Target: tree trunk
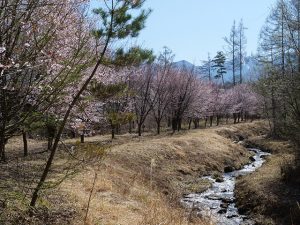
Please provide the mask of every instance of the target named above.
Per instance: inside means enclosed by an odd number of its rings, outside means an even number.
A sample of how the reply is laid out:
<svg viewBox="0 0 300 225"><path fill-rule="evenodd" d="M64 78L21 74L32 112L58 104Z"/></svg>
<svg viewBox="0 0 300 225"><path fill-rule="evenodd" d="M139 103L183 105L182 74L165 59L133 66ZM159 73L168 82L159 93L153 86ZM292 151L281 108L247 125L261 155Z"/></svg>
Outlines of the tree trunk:
<svg viewBox="0 0 300 225"><path fill-rule="evenodd" d="M159 136L160 133L161 121L159 119L156 121L157 125L157 133Z"/></svg>
<svg viewBox="0 0 300 225"><path fill-rule="evenodd" d="M120 136L121 128L120 124L117 124L116 127L116 134L119 134Z"/></svg>
<svg viewBox="0 0 300 225"><path fill-rule="evenodd" d="M188 128L190 131L191 127L192 119L189 119L189 128Z"/></svg>
<svg viewBox="0 0 300 225"><path fill-rule="evenodd" d="M177 120L177 131L179 132L181 130L182 126L182 120L183 119L179 118Z"/></svg>
<svg viewBox="0 0 300 225"><path fill-rule="evenodd" d="M5 136L6 125L7 115L7 109L6 96L6 92L4 88L2 88L1 89L1 96L0 100L1 114L1 124L0 143L0 161L6 162L6 156L5 147L6 143ZM4 73L3 69L0 69L1 79L1 83L2 87L4 87L6 84L6 75L2 76L3 71Z"/></svg>
<svg viewBox="0 0 300 225"><path fill-rule="evenodd" d="M216 117L216 125L219 126L219 124L220 116L218 114Z"/></svg>
<svg viewBox="0 0 300 225"><path fill-rule="evenodd" d="M132 131L132 121L129 121L129 132L131 135Z"/></svg>
<svg viewBox="0 0 300 225"><path fill-rule="evenodd" d="M28 156L28 146L27 137L27 133L24 131L22 131L23 142L24 156L24 157Z"/></svg>
<svg viewBox="0 0 300 225"><path fill-rule="evenodd" d="M71 138L76 138L76 132L73 130L71 130ZM50 150L52 146L52 144L50 148L47 148ZM53 140L53 138L51 139ZM53 142L54 141L52 141L52 142Z"/></svg>
<svg viewBox="0 0 300 225"><path fill-rule="evenodd" d="M138 136L141 136L142 132L142 124L139 123L138 126Z"/></svg>
<svg viewBox="0 0 300 225"><path fill-rule="evenodd" d="M207 122L208 118L206 116L205 121L205 125L204 125L206 129L207 125Z"/></svg>
<svg viewBox="0 0 300 225"><path fill-rule="evenodd" d="M84 143L85 139L84 141L84 134L82 134L80 135L81 143Z"/></svg>
<svg viewBox="0 0 300 225"><path fill-rule="evenodd" d="M5 146L6 144L5 145L5 141L4 137L0 137L0 155L1 159L0 161L5 162L6 162Z"/></svg>
<svg viewBox="0 0 300 225"><path fill-rule="evenodd" d="M242 51L243 49L242 36L244 27L242 25L240 28L239 40L240 38L239 43L239 65L240 69L239 67L240 71L240 84L242 84L243 80L242 75L243 65L242 58L243 60L243 55Z"/></svg>
<svg viewBox="0 0 300 225"><path fill-rule="evenodd" d="M52 146L53 146L53 142L57 129L57 127L55 126L52 125L54 124L47 124L47 128L48 142L48 147L47 149L48 151L51 150ZM75 133L73 130L73 135L74 137L72 138L75 138Z"/></svg>
<svg viewBox="0 0 300 225"><path fill-rule="evenodd" d="M51 149L53 145L53 137L49 136L48 139L48 148L47 149L48 151L51 150ZM74 133L75 133L75 132L74 131ZM75 135L74 134L74 136L75 136Z"/></svg>
<svg viewBox="0 0 300 225"><path fill-rule="evenodd" d="M111 135L112 139L115 139L115 126L113 125L111 125Z"/></svg>
<svg viewBox="0 0 300 225"><path fill-rule="evenodd" d="M213 121L213 116L211 116L209 117L210 121L210 127L212 127Z"/></svg>
<svg viewBox="0 0 300 225"><path fill-rule="evenodd" d="M225 88L224 75L222 73L222 84L223 88Z"/></svg>
<svg viewBox="0 0 300 225"><path fill-rule="evenodd" d="M232 59L232 63L233 69L232 67L233 77L233 83L234 87L236 85L235 74L235 46L236 48L235 43L235 33L233 33L233 42L232 46L233 44Z"/></svg>
<svg viewBox="0 0 300 225"><path fill-rule="evenodd" d="M177 129L177 122L176 118L172 118L172 126L173 134Z"/></svg>
<svg viewBox="0 0 300 225"><path fill-rule="evenodd" d="M272 120L273 124L272 135L275 137L279 136L277 135L278 133L277 120L276 111L277 107L276 102L274 95L274 91L272 87L271 92L271 96L272 112Z"/></svg>
<svg viewBox="0 0 300 225"><path fill-rule="evenodd" d="M238 114L234 113L233 112L234 124L236 124L237 120L237 115Z"/></svg>
<svg viewBox="0 0 300 225"><path fill-rule="evenodd" d="M172 122L170 117L168 117L168 122L167 126L170 127L172 126Z"/></svg>

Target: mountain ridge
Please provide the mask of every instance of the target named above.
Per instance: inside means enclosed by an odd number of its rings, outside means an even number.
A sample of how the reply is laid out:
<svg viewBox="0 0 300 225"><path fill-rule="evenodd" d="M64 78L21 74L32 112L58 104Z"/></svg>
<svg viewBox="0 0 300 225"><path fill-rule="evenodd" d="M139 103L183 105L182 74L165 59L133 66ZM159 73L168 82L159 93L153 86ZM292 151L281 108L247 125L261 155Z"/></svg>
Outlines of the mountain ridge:
<svg viewBox="0 0 300 225"><path fill-rule="evenodd" d="M243 80L246 81L251 81L256 80L258 76L258 72L259 64L255 56L246 56L243 65ZM175 69L176 68L181 69L194 70L194 71L198 77L203 78L208 76L202 72L203 65L196 65L186 60L180 60L172 63ZM231 81L233 76L231 64L227 62L225 65L227 73L225 74L224 79L227 82ZM239 70L237 67L236 74L236 79L238 82L239 78ZM214 68L212 68L212 76L214 79L216 72Z"/></svg>

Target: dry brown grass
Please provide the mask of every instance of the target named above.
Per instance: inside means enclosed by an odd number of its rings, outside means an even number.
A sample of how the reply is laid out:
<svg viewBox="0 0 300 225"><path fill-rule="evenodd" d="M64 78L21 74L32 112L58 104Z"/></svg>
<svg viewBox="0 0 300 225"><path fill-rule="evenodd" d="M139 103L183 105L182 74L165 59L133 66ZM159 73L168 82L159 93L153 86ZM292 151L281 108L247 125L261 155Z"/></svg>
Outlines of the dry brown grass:
<svg viewBox="0 0 300 225"><path fill-rule="evenodd" d="M238 204L241 208L241 210L246 212L251 213L251 217L255 218L258 224L282 224L286 225L291 224L300 224L300 214L297 208L297 203L300 199L300 192L299 187L287 184L282 179L282 168L294 160L296 150L290 142L268 139L262 137L251 139L250 141L261 148L269 151L273 154L267 158L267 163L257 171L250 175L239 179L237 183L237 192L236 192Z"/></svg>
<svg viewBox="0 0 300 225"><path fill-rule="evenodd" d="M117 169L109 167L101 167L98 172L97 170L98 176L94 189L90 206L88 220L86 224L101 224L112 225L116 224L125 225L129 224L144 225L152 225L163 224L167 225L172 224L176 225L195 224L209 224L208 222L197 219L192 222L188 221L186 213L181 208L173 207L166 201L165 197L156 190L151 190L148 183L140 183L140 179L137 177L133 177L129 180L125 179L124 174L127 171L121 171ZM76 207L81 208L82 218L86 211L88 195L91 190L94 173L93 169L91 168L75 178L64 183L61 188L70 195L76 203ZM79 220L73 223L76 224L83 224L83 220ZM79 185L74 185L75 183Z"/></svg>
<svg viewBox="0 0 300 225"><path fill-rule="evenodd" d="M242 136L246 138L262 134L265 130L266 125L262 122L257 122L206 129L186 131L173 135L165 134L158 136L150 134L140 137L133 135L125 135L119 136L112 142L109 135L86 138L88 145L99 147L105 145L110 147L103 160L90 159L98 155L98 151L93 151L85 162L85 167L74 177L65 181L52 192L54 202L49 199L50 208L58 208L66 198L59 200L59 196L66 196L76 214L67 224L83 224L89 196L92 190L92 196L89 209L87 224L95 225L126 224L148 225L167 224L211 224L211 221L197 218L187 210L183 209L178 203L183 193L202 191L210 184L199 182L199 176L223 172L225 166L230 166L238 168L249 161L250 154L240 145L232 142ZM59 177L66 163L73 160L65 155L61 149L57 155L53 171L52 179ZM16 140L10 143L9 151L14 152L22 153L20 140ZM30 150L40 151L46 143L33 140L30 144ZM65 143L69 146L75 144L77 152L82 153L85 145L78 145L78 140L66 140ZM37 159L28 157L27 163L34 163ZM47 154L40 156L39 163L43 163ZM93 189L93 179L96 171L97 179Z"/></svg>
<svg viewBox="0 0 300 225"><path fill-rule="evenodd" d="M160 137L150 135L140 138L132 136L120 137L114 141L113 146L97 170L98 176L89 212L89 224L143 224L147 225L166 224L209 224L209 221L200 221L194 218L189 222L189 212L182 209L178 203L183 193L202 191L210 185L200 182L198 178L204 175L222 172L225 166L232 166L238 168L248 161L249 153L240 145L234 144L232 140L218 134L224 131L251 136L260 133L254 129L261 126L253 123L202 130L195 130L171 136L167 135ZM64 183L61 188L73 198L77 207L81 208L83 217L85 212L88 198L92 185L95 167L93 167L74 178ZM86 140L96 143L100 140L94 137Z"/></svg>

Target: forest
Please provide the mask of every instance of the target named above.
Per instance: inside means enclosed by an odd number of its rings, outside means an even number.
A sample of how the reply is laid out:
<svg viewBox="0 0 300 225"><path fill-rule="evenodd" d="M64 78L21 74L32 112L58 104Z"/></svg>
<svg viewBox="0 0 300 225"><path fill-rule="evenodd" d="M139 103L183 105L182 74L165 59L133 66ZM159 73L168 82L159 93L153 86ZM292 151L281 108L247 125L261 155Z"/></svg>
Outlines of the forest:
<svg viewBox="0 0 300 225"><path fill-rule="evenodd" d="M152 10L145 8L143 0L100 0L92 10L87 0L0 0L0 224L235 224L298 224L300 220L300 78L300 0L276 0L261 29L257 52L253 58L255 64L250 71L253 78L249 79L245 73L245 64L247 39L243 20L233 24L224 40L225 49L218 51L213 58L209 55L200 67L179 66L174 62L175 52L164 46L156 56L153 50L131 43L145 27ZM237 179L235 198L238 211L244 220L251 218L252 222L244 223L238 220L221 222L213 217L199 216L195 207L184 207L180 198L191 193L201 193L214 184L198 179L209 175L222 181L222 174L240 169L248 163L255 160L246 148L257 148L272 154L257 172ZM106 209L103 203L95 208L97 193L111 193L110 209ZM249 193L254 199L251 204L246 202L246 188L256 176L261 178ZM116 195L127 210L118 208L121 214L114 214L119 203L111 203ZM269 197L259 193L269 189L268 185L279 187ZM261 197L263 206L256 202ZM127 202L137 202L134 207ZM90 187L77 188L84 184Z"/></svg>

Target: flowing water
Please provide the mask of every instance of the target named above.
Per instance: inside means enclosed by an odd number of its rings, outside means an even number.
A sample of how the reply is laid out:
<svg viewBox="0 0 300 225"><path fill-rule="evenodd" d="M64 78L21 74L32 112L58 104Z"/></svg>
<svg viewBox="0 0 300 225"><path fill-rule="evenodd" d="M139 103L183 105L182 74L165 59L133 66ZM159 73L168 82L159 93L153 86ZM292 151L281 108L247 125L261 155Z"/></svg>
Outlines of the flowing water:
<svg viewBox="0 0 300 225"><path fill-rule="evenodd" d="M204 177L201 179L207 179L212 182L212 186L207 190L205 192L186 195L182 200L184 205L190 208L197 209L199 214L203 216L208 216L215 220L218 225L249 225L254 224L251 220L244 215L240 215L237 208L235 204L234 191L235 187L236 177L245 175L249 174L253 172L258 168L262 166L265 161L264 157L271 154L262 151L258 149L248 149L256 154L252 158L252 162L241 169L232 172L224 173L222 182L218 182L210 176Z"/></svg>

